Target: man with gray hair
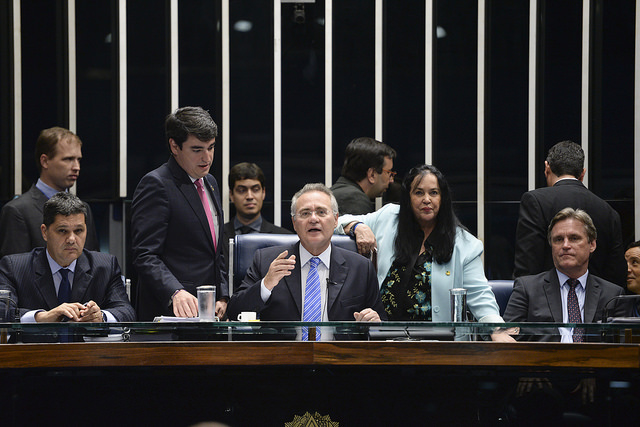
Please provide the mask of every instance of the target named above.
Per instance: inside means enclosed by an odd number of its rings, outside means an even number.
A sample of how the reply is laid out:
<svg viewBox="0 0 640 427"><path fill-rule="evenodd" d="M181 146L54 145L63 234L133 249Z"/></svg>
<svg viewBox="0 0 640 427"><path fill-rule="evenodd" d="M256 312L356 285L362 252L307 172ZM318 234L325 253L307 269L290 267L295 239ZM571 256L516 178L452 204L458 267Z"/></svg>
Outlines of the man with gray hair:
<svg viewBox="0 0 640 427"><path fill-rule="evenodd" d="M523 194L520 204L519 216L516 229L514 277L541 273L550 269L553 265L551 248L546 241L547 226L556 213L566 207L584 210L589 214L598 231L598 247L593 252L589 266L591 272L609 281L621 286L625 283L626 269L622 239L620 216L609 204L587 189L582 182L585 173L584 164L585 155L580 145L570 141L563 141L556 144L549 150L544 171L548 187L536 189Z"/></svg>
<svg viewBox="0 0 640 427"><path fill-rule="evenodd" d="M235 318L241 311L254 311L260 313L260 320L301 321L379 321L384 314L373 264L369 260L354 252L332 245L331 240L338 216L338 205L330 189L322 184L307 184L293 196L291 207L292 224L301 241L289 247L270 247L257 251L238 292L234 294L229 303L229 318Z"/></svg>

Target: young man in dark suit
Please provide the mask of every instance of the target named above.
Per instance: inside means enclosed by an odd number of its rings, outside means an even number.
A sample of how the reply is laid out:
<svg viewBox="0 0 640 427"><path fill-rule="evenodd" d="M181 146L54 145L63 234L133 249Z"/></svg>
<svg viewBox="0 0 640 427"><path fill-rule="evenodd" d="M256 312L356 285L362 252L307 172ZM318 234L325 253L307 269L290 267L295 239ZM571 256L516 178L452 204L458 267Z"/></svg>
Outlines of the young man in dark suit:
<svg viewBox="0 0 640 427"><path fill-rule="evenodd" d="M165 122L166 135L171 155L167 163L150 172L141 179L134 193L132 204L132 240L134 263L138 273L137 296L138 316L140 320L150 320L161 315L184 317L198 317L196 288L201 285L215 285L217 289L216 316L221 317L225 314L228 295L227 272L221 245L224 245L222 229L223 214L219 188L216 180L209 172L213 161L217 126L207 111L199 107L183 107L168 115Z"/></svg>
<svg viewBox="0 0 640 427"><path fill-rule="evenodd" d="M584 164L585 155L581 147L572 141L564 141L556 144L550 149L545 164L545 174L548 187L534 190L524 193L521 199L515 244L515 262L514 277L536 274L546 271L553 267L551 249L547 242L547 227L552 218L563 208L570 207L586 211L592 219L598 232L598 246L591 258L589 269L595 275L621 286L625 283L626 274L620 216L607 202L601 199L584 186L582 182L585 173Z"/></svg>
<svg viewBox="0 0 640 427"><path fill-rule="evenodd" d="M229 317L233 319L242 311L255 311L260 313L261 320L320 321L379 321L384 314L374 268L371 262L357 253L342 249L331 244L331 237L337 223L338 211L337 203L330 190L322 184L308 184L292 198L291 213L293 226L301 241L290 247L272 247L259 250L238 291L233 296L229 304Z"/></svg>
<svg viewBox="0 0 640 427"><path fill-rule="evenodd" d="M135 313L128 300L117 259L109 254L84 250L86 234L86 207L78 197L66 192L60 192L44 203L41 233L47 247L34 249L30 252L5 256L0 261L0 289L10 290L12 299L17 303L21 322L127 322L135 320Z"/></svg>
<svg viewBox="0 0 640 427"><path fill-rule="evenodd" d="M259 166L254 163L243 162L231 167L229 174L229 197L236 210L236 215L228 222L224 224L225 258L228 262L228 242L238 234L260 233L283 234L291 234L291 231L273 224L262 217L261 211L266 194L264 173Z"/></svg>
<svg viewBox="0 0 640 427"><path fill-rule="evenodd" d="M10 254L27 252L37 247L45 246L41 231L44 203L57 192L66 191L75 184L80 172L80 162L82 158L82 143L79 137L69 130L59 127L53 127L41 131L36 143L35 156L37 166L40 173L38 181L26 192L19 197L10 201L4 205L0 213L0 257ZM87 210L86 217L87 232L85 246L89 250L95 251L100 250L91 211L85 202Z"/></svg>

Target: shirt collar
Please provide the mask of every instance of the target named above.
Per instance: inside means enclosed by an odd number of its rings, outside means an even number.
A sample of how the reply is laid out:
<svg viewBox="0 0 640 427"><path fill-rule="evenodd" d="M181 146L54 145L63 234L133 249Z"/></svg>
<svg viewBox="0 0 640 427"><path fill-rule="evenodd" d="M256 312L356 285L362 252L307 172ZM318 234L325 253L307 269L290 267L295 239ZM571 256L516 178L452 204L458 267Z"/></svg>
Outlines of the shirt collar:
<svg viewBox="0 0 640 427"><path fill-rule="evenodd" d="M326 250L317 256L325 266L328 270L330 268L330 264L331 252L332 245L330 244ZM313 255L308 251L300 243L300 265L301 267L307 264L314 255Z"/></svg>
<svg viewBox="0 0 640 427"><path fill-rule="evenodd" d="M77 261L77 259L72 262L69 266L65 267L60 266L50 255L48 251L49 250L45 250L46 253L50 269L52 273L52 275L58 272L60 269L65 268L69 269L73 274L75 272L75 268Z"/></svg>
<svg viewBox="0 0 640 427"><path fill-rule="evenodd" d="M58 193L59 191L53 188L46 184L39 178L38 179L36 184L36 188L37 188L49 199L54 195ZM67 190L64 191L68 191L68 188Z"/></svg>
<svg viewBox="0 0 640 427"><path fill-rule="evenodd" d="M557 274L561 288L565 285L566 281L570 279L569 276L568 276L556 269ZM579 285L577 285L583 289L586 289L586 283L588 276L589 272L588 271L583 275L577 278L579 281Z"/></svg>
<svg viewBox="0 0 640 427"><path fill-rule="evenodd" d="M260 232L262 224L262 218L260 214L257 219L250 223L246 225L256 232ZM234 218L234 228L237 233L245 224L242 224L238 219L236 215Z"/></svg>

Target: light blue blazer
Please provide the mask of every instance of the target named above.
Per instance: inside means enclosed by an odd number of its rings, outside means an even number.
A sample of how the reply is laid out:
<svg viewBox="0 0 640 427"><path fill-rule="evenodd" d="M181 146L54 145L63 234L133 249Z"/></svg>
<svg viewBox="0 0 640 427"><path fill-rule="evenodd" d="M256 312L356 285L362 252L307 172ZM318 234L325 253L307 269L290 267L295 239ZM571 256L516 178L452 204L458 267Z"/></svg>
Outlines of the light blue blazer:
<svg viewBox="0 0 640 427"><path fill-rule="evenodd" d="M499 313L499 308L492 291L485 276L481 256L483 252L483 243L464 229L458 227L454 249L451 259L447 264L438 264L433 261L431 277L432 289L432 321L437 322L444 322L451 321L449 290L453 288L467 288L467 304L471 312L479 322L504 322ZM344 234L344 226L354 221L361 221L372 229L377 241L378 252L377 257L378 281L381 286L395 258L394 243L397 232L397 227L400 207L396 204L387 204L377 211L366 215L345 215L338 218L337 234Z"/></svg>

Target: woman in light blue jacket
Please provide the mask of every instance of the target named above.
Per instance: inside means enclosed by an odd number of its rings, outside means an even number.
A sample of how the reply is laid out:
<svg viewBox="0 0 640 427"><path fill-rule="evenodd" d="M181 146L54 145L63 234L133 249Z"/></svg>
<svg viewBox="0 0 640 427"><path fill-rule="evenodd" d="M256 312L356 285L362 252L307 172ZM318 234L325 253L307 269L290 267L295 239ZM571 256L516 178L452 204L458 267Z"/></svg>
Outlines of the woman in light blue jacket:
<svg viewBox="0 0 640 427"><path fill-rule="evenodd" d="M451 321L449 289L464 287L467 291L467 304L475 318L482 322L502 322L497 303L485 276L481 258L484 246L460 224L455 214L448 184L441 172L432 165L421 165L411 169L403 181L400 205L390 204L375 212L365 215L344 215L339 218L338 232L355 236L360 251L367 250L376 242L378 275L382 298L389 320L404 321L423 320L441 322ZM494 340L513 340L506 334L492 334Z"/></svg>

